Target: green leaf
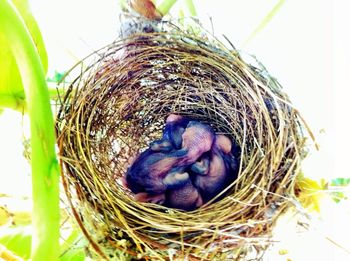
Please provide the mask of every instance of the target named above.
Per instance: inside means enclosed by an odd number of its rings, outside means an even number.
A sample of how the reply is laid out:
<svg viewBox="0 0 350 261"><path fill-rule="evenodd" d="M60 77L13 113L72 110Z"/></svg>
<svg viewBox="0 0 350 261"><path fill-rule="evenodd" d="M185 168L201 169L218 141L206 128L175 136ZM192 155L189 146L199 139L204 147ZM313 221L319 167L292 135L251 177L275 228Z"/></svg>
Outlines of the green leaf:
<svg viewBox="0 0 350 261"><path fill-rule="evenodd" d="M31 224L26 226L19 226L6 228L2 228L0 234L0 244L4 245L6 248L15 254L25 259L29 259L31 254L31 245L32 241L31 230ZM84 261L86 256L85 252L85 248L88 244L86 239L82 236L81 232L77 229L72 231L67 240L62 243L61 248L61 255L59 258L60 261Z"/></svg>
<svg viewBox="0 0 350 261"><path fill-rule="evenodd" d="M337 179L333 179L331 182L331 186L346 186L350 184L350 178L335 178Z"/></svg>
<svg viewBox="0 0 350 261"><path fill-rule="evenodd" d="M85 249L88 244L87 240L83 236L80 229L72 224L72 228L73 228L70 234L67 239L64 240L60 247L60 251L61 253L59 259L61 261L76 261L85 260Z"/></svg>
<svg viewBox="0 0 350 261"><path fill-rule="evenodd" d="M0 104L0 108L5 107L21 111L25 110L25 94L21 78L17 64L7 40L1 29L0 32ZM42 36L36 21L30 12L29 5L27 0L13 0L13 2L25 23L34 43L34 44L42 62L45 74L46 74L48 65L48 59Z"/></svg>
<svg viewBox="0 0 350 261"><path fill-rule="evenodd" d="M350 178L338 178L331 180L330 185L331 188L339 190L331 193L333 200L338 203L343 200L347 200L348 198L348 194L344 192L349 190L345 187L348 187L350 184Z"/></svg>
<svg viewBox="0 0 350 261"><path fill-rule="evenodd" d="M51 77L47 77L47 81L50 82L58 83L61 82L65 75L65 72L61 72L55 71L53 76Z"/></svg>
<svg viewBox="0 0 350 261"><path fill-rule="evenodd" d="M84 248L73 248L73 247L71 248L58 259L61 261L84 261L86 256Z"/></svg>
<svg viewBox="0 0 350 261"><path fill-rule="evenodd" d="M0 244L4 245L7 249L11 251L15 254L25 259L29 259L31 254L31 244L32 240L31 231L31 226L18 226L14 227L2 228L0 234Z"/></svg>

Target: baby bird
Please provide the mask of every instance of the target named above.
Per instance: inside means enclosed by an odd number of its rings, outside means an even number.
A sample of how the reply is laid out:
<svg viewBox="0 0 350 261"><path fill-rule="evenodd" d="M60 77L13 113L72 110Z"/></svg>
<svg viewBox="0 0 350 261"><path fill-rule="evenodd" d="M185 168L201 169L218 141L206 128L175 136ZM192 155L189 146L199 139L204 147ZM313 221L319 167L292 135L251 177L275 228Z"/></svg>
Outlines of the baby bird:
<svg viewBox="0 0 350 261"><path fill-rule="evenodd" d="M233 144L229 138L223 135L215 135L214 131L210 126L195 120L191 120L182 116L174 114L170 114L167 118L162 138L151 143L149 147L137 157L128 169L123 181L125 186L135 193L135 200L142 202L149 202L163 205L169 207L185 210L192 210L201 206L213 198L225 188L237 176L238 170L238 162L232 151Z"/></svg>
<svg viewBox="0 0 350 261"><path fill-rule="evenodd" d="M188 180L185 184L180 187L176 189L168 190L166 194L166 201L164 202L164 206L189 211L193 210L203 205L203 201L201 196L197 189L193 186L191 180Z"/></svg>
<svg viewBox="0 0 350 261"><path fill-rule="evenodd" d="M200 122L196 121L190 121L187 126L182 136L182 146L180 150L175 151L172 155L176 157L182 157L177 164L180 166L183 166L191 164L197 161L203 153L207 152L211 149L215 136L213 129L209 126Z"/></svg>
<svg viewBox="0 0 350 261"><path fill-rule="evenodd" d="M197 174L194 179L194 184L198 189L202 196L204 202L208 202L217 195L227 186L232 182L237 174L238 165L236 160L231 153L232 144L229 138L223 135L216 135L211 151L209 153L205 154L195 163L191 167L191 171Z"/></svg>
<svg viewBox="0 0 350 261"><path fill-rule="evenodd" d="M169 152L174 149L177 150L181 148L182 142L182 135L184 132L190 120L179 115L174 114L170 114L167 118L166 120L166 124L163 130L163 135L162 139L155 141L150 144L150 148L154 151Z"/></svg>
<svg viewBox="0 0 350 261"><path fill-rule="evenodd" d="M128 169L125 178L124 183L133 193L146 192L152 194L157 194L162 193L169 188L175 188L184 184L190 176L186 173L178 172L175 167L179 161L179 157L172 157L167 154L153 151L150 149L145 150L147 151L142 152Z"/></svg>
<svg viewBox="0 0 350 261"><path fill-rule="evenodd" d="M182 144L182 136L187 126L190 121L189 119L179 115L174 114L170 114L167 118L165 127L163 133L163 139L169 140L172 144L173 148L177 150L181 148Z"/></svg>
<svg viewBox="0 0 350 261"><path fill-rule="evenodd" d="M134 198L136 199L134 200L141 202L145 202L157 204L163 205L165 201L165 193L156 194L152 194L145 192L142 192L135 194Z"/></svg>

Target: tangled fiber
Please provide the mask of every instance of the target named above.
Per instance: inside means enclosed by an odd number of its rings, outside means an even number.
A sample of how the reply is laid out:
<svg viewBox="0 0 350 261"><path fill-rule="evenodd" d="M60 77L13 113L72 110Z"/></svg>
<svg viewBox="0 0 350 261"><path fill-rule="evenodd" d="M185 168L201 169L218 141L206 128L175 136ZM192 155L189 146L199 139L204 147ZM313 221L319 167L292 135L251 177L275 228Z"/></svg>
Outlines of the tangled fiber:
<svg viewBox="0 0 350 261"><path fill-rule="evenodd" d="M65 96L60 98L59 111L57 117L57 133L64 188L74 215L95 253L106 259L125 259L166 260L174 258L194 260L221 260L241 258L252 250L258 252L266 247L271 240L271 231L278 216L292 203L295 196L295 179L300 169L300 163L306 153L305 140L310 134L304 122L279 85L264 69L246 63L234 48L228 48L218 40L196 36L177 31L137 34L118 41L94 53L79 63L70 71L65 79L74 78L69 84L62 82L61 87L65 88ZM223 192L227 195L222 199L190 212L181 211L154 204L136 202L129 191L122 186L120 179L125 173L132 159L148 146L150 142L160 138L165 118L171 113L183 115L211 125L216 132L226 135L241 146L239 177Z"/></svg>

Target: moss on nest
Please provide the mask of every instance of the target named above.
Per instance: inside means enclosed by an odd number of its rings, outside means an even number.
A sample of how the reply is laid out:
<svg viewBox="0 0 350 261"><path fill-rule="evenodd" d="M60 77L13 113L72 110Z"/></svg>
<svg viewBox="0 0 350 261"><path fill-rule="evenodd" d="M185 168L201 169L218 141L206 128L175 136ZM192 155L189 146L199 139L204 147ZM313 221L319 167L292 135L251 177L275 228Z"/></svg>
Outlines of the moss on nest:
<svg viewBox="0 0 350 261"><path fill-rule="evenodd" d="M260 250L269 245L271 229L279 215L294 200L294 185L301 161L305 154L305 138L310 134L301 117L279 85L265 70L248 64L242 59L237 51L227 48L217 40L195 36L177 31L133 35L112 44L96 52L79 63L68 73L68 77L78 76L69 84L60 84L66 89L65 96L61 97L57 119L57 131L63 182L74 215L94 250L103 257L112 258L116 249L127 257L150 259L168 259L172 255L181 258L207 260L233 258L244 255L249 247ZM131 158L147 147L150 142L161 137L164 120L171 113L181 114L210 124L217 133L225 134L241 146L239 178L228 187L227 194L223 199L191 212L184 212L149 203L136 202L130 193L121 185L120 178L125 174Z"/></svg>

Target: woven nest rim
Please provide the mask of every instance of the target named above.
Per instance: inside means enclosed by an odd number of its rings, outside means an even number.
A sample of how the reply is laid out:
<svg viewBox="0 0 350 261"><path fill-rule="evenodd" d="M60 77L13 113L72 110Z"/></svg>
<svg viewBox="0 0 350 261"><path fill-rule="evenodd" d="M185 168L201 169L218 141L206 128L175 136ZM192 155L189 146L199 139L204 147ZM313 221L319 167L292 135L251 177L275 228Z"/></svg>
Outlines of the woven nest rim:
<svg viewBox="0 0 350 261"><path fill-rule="evenodd" d="M213 254L242 246L247 243L263 246L268 242L265 236L269 234L276 218L295 199L294 182L300 168L300 162L306 153L305 140L308 135L313 137L304 120L293 106L277 81L264 70L247 64L236 50L230 50L217 40L204 41L199 37L178 32L140 34L118 41L96 52L95 56L86 58L72 69L80 71L80 75L69 85L61 102L57 120L57 131L65 189L76 218L100 255L106 253L97 242L104 238L116 243L125 238L131 241L129 252L162 258L166 249L172 248L195 257L210 258ZM150 142L159 136L166 116L170 113L177 113L212 124L216 131L229 136L241 145L239 178L225 190L229 194L219 201L190 212L185 212L153 204L136 202L128 191L116 181L125 173L130 156L134 156ZM119 143L119 150L113 147L116 139ZM103 231L92 236L92 230ZM120 236L120 230L125 234Z"/></svg>

